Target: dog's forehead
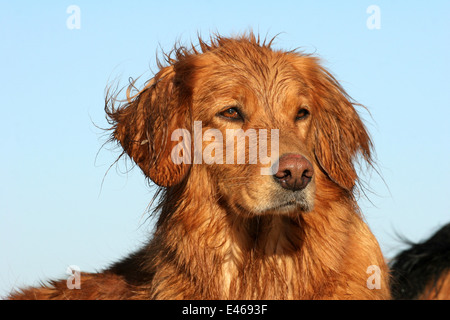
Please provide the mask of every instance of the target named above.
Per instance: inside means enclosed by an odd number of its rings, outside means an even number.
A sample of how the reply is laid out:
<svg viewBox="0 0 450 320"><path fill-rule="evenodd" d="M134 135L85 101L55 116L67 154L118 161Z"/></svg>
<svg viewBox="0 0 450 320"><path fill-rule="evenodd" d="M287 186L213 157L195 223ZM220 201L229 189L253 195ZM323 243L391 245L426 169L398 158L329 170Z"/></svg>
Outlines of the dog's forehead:
<svg viewBox="0 0 450 320"><path fill-rule="evenodd" d="M282 98L286 99L290 96L299 96L306 92L308 87L305 74L295 67L293 62L296 56L282 51L274 51L269 48L256 46L236 45L219 49L199 55L195 64L196 79L198 84L193 93L201 100L212 96L216 98L220 96L229 97L236 95L254 96L258 100L278 101Z"/></svg>

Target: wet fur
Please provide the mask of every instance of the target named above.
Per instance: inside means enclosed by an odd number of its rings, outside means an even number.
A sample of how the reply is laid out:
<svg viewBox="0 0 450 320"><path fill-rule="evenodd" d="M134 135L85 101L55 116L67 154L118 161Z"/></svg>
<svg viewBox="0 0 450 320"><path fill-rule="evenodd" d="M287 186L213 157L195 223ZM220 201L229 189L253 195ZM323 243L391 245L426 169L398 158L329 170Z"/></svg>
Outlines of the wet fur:
<svg viewBox="0 0 450 320"><path fill-rule="evenodd" d="M112 129L112 140L117 141L124 151L160 189L156 210L158 218L154 235L142 249L98 274L81 274L81 290L68 290L65 281L50 282L46 287L25 289L11 295L15 299L384 299L389 298L388 271L376 240L361 216L355 197L358 179L354 163L359 159L371 165L371 141L351 99L331 74L322 67L316 57L293 51L287 52L274 50L271 43L262 42L253 34L232 38L214 36L209 43L200 39L199 46L188 49L179 46L167 59L167 64L137 93L128 92L126 103L118 106L113 96L108 96L106 110ZM272 177L260 175L261 165L239 164L172 164L169 153L179 141L170 141L170 135L177 127L192 131L193 120L201 120L205 129L216 128L225 134L227 128L280 128L280 154L300 153L313 163L315 174L312 182L288 205L280 209L291 196L274 182ZM240 124L223 121L216 114L228 105L238 104L245 112L246 120ZM381 270L381 289L368 289L366 268L376 264ZM309 106L311 114L305 121L295 122L296 109L302 105Z"/></svg>

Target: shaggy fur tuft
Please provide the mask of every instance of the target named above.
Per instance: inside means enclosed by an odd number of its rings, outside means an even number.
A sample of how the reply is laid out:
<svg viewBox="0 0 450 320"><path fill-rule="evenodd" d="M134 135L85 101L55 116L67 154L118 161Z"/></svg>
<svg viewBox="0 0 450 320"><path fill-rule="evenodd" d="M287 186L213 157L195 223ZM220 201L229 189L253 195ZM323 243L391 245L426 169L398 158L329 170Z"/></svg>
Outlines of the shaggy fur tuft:
<svg viewBox="0 0 450 320"><path fill-rule="evenodd" d="M391 285L393 299L442 299L446 300L450 299L450 224L447 224L439 230L427 240L420 243L407 242L409 248L400 253L390 262L392 275L392 280Z"/></svg>

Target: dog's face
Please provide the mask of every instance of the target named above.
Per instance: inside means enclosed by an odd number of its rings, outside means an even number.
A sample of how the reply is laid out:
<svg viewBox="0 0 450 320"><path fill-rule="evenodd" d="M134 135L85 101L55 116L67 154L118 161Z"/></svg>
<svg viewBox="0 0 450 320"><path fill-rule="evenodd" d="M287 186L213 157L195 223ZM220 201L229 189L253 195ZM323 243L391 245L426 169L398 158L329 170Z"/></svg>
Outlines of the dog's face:
<svg viewBox="0 0 450 320"><path fill-rule="evenodd" d="M273 51L269 46L260 45L253 39L220 39L212 47L202 43L202 52L180 54L171 66L161 69L147 88L125 107L109 114L115 124L115 137L148 177L161 186L172 187L187 179L212 185L221 202L235 211L250 215L308 212L313 210L318 183L326 193L325 184L345 192L352 192L357 177L353 164L354 157L360 153L370 162L370 139L358 115L346 94L333 77L319 65L316 58L292 52Z"/></svg>
<svg viewBox="0 0 450 320"><path fill-rule="evenodd" d="M201 55L195 62L195 83L192 95L192 118L202 124L202 155L204 161L212 153L213 161L194 171L206 171L210 180L214 182L226 203L235 210L253 214L277 213L312 210L314 204L315 180L313 161L314 130L312 120L313 114L308 95L307 85L293 63L285 55L263 48L255 48L246 55L234 52L225 56L220 52ZM264 161L266 155L272 161Z"/></svg>

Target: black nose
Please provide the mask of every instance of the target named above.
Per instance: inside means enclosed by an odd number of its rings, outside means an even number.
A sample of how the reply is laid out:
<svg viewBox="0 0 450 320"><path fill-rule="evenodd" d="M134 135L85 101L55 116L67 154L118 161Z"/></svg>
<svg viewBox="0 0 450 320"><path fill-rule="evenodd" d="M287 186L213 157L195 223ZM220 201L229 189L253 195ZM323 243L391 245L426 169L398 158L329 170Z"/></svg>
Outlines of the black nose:
<svg viewBox="0 0 450 320"><path fill-rule="evenodd" d="M274 175L274 179L285 189L294 191L298 191L304 189L308 185L311 180L313 176L314 170L312 165L310 161L303 156L299 154L286 154L281 157L278 162L278 170Z"/></svg>

